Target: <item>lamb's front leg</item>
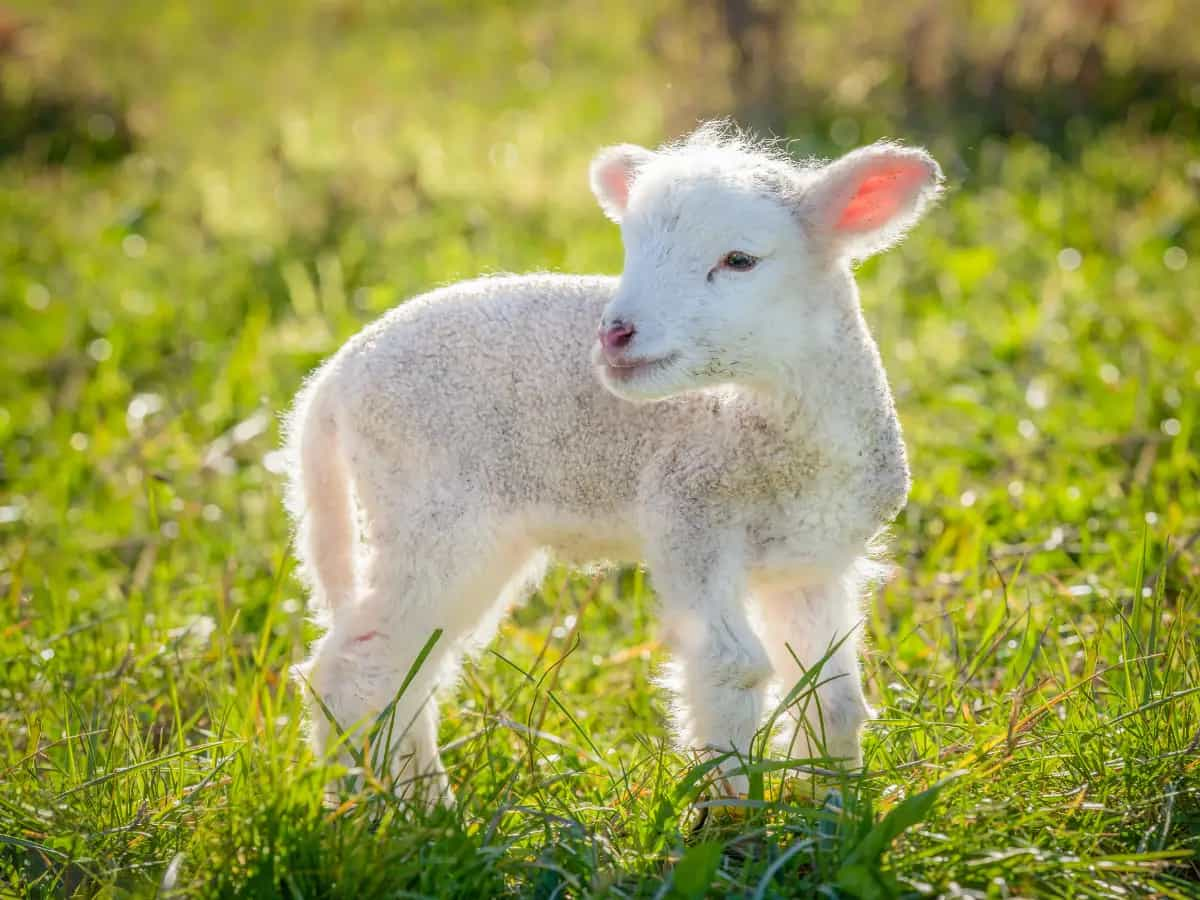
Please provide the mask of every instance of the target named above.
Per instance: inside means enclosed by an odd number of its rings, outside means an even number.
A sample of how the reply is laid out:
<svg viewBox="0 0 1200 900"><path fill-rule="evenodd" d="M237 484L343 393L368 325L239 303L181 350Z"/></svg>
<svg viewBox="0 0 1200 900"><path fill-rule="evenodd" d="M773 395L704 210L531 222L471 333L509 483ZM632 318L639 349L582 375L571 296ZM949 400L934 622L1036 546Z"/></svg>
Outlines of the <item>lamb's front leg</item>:
<svg viewBox="0 0 1200 900"><path fill-rule="evenodd" d="M748 756L752 740L764 717L766 693L772 669L767 653L749 623L744 603L744 578L737 550L687 542L652 565L652 574L661 599L665 637L674 655L672 685L677 693L677 722L683 743L707 756L732 752L737 755L721 767L725 773L737 768ZM722 787L735 795L748 793L748 778L744 774L726 775Z"/></svg>

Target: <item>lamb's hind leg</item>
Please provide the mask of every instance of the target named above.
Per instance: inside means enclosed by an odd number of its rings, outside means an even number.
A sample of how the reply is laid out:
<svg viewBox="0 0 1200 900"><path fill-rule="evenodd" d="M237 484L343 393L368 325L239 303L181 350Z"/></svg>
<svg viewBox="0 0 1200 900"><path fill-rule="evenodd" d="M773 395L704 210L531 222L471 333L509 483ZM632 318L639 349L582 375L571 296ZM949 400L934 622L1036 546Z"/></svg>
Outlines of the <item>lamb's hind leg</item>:
<svg viewBox="0 0 1200 900"><path fill-rule="evenodd" d="M398 529L376 521L366 542L371 549L362 597L355 606L337 609L330 631L320 641L301 673L321 703L310 697L310 715L314 744L320 751L330 747L334 729L355 730L345 741L357 750L369 748L377 777L391 780L398 795L431 804L454 802L437 744L437 711L434 692L455 676L463 644L483 620L519 561L514 550L496 542L486 523L463 516L447 522L444 504L431 504ZM423 662L407 679L423 649L438 630L441 634ZM383 712L383 721L368 742L367 734ZM351 754L343 750L341 759L347 763Z"/></svg>
<svg viewBox="0 0 1200 900"><path fill-rule="evenodd" d="M819 666L806 690L800 691L783 716L774 740L779 751L793 758L827 758L856 769L862 762L860 731L870 714L862 686L859 662L862 628L858 581L852 573L817 584L786 589L766 587L756 588L753 596L761 618L759 630L775 671L774 680L781 699L797 686L806 673Z"/></svg>

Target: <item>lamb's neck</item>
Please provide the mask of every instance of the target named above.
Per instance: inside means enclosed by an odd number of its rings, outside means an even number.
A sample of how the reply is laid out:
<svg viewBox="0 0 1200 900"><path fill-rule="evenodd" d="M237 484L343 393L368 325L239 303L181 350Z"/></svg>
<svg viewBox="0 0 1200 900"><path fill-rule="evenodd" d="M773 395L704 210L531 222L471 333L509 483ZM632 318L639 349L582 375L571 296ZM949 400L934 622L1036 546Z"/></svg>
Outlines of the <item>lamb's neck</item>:
<svg viewBox="0 0 1200 900"><path fill-rule="evenodd" d="M894 448L903 453L893 400L876 345L858 311L854 309L841 313L830 323L829 338L805 349L788 368L781 382L766 392L765 400L771 416L786 433L794 434L798 442L809 444L817 442L835 455L850 460L864 453Z"/></svg>

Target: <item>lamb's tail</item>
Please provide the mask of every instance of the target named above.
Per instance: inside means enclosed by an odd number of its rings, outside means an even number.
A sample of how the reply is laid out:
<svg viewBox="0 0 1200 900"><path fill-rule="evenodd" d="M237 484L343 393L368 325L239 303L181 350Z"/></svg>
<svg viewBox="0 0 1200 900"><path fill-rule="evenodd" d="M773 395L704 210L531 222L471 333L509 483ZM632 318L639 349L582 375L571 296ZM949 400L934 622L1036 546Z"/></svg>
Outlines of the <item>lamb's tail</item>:
<svg viewBox="0 0 1200 900"><path fill-rule="evenodd" d="M331 612L353 601L355 590L356 527L351 480L339 433L337 418L331 403L328 371L322 370L312 377L299 394L287 419L286 432L288 466L287 505L294 522L296 554L301 564L301 573L311 588L311 605L314 610Z"/></svg>

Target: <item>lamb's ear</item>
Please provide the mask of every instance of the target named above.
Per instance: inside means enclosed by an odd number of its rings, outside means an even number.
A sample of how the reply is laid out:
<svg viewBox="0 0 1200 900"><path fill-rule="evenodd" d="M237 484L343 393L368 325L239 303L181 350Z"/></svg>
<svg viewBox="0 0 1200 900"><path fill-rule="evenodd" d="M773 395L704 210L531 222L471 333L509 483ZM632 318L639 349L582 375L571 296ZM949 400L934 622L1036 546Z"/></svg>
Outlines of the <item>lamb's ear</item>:
<svg viewBox="0 0 1200 900"><path fill-rule="evenodd" d="M638 172L653 156L653 152L633 144L622 144L598 151L591 164L590 173L591 188L605 214L615 222L620 222L628 204L629 195Z"/></svg>
<svg viewBox="0 0 1200 900"><path fill-rule="evenodd" d="M811 227L814 238L835 256L861 260L898 242L940 193L943 176L937 162L923 149L882 142L853 151L822 169L800 198L803 216Z"/></svg>

